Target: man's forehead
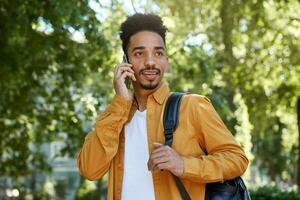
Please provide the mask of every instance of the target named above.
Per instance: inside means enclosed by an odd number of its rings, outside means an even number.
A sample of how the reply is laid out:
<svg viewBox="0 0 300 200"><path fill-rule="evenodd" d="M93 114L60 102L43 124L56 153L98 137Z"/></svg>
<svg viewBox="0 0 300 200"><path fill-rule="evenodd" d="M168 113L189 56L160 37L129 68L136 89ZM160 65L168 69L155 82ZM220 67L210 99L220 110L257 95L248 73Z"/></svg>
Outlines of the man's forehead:
<svg viewBox="0 0 300 200"><path fill-rule="evenodd" d="M164 41L160 35L154 32L148 31L141 31L131 36L129 44L129 47L130 49L137 48L139 49L146 48L165 49Z"/></svg>
<svg viewBox="0 0 300 200"><path fill-rule="evenodd" d="M165 50L165 47L163 46L153 46L149 45L151 46L133 46L129 49L131 49L131 51L139 50L143 50L149 48L157 50Z"/></svg>

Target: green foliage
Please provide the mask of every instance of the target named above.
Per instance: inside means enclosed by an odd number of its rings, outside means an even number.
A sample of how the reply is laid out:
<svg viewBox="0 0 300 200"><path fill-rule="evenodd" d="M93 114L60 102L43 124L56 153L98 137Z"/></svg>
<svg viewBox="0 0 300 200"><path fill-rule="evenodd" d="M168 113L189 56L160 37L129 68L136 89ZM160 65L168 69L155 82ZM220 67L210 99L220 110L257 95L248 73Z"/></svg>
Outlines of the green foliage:
<svg viewBox="0 0 300 200"><path fill-rule="evenodd" d="M247 171L254 174L248 178L255 182L272 180L279 182L297 183L296 161L299 157L299 139L295 109L296 102L300 95L300 31L300 4L298 0L282 1L262 0L234 1L226 0L209 1L199 0L183 1L179 0L141 1L137 0L132 3L132 11L159 13L162 17L170 31L167 36L167 47L170 60L169 72L166 78L172 90L193 92L208 96L231 131L243 146L251 160L252 166L259 172ZM1 0L0 5L0 170L0 175L18 176L51 169L42 149L42 143L58 140L64 140L66 145L61 153L74 156L82 144L86 133L92 129L92 125L100 110L106 106L113 94L112 84L113 66L119 62L121 57L120 44L118 37L119 26L129 12L130 5L123 5L121 1L110 1L106 3L98 1L39 1L35 0L15 1ZM93 3L98 9L89 7L89 3ZM265 177L261 179L256 176Z"/></svg>
<svg viewBox="0 0 300 200"><path fill-rule="evenodd" d="M85 133L90 129L90 124L97 114L95 107L105 102L105 98L95 100L102 96L107 96L111 91L112 86L104 84L104 82L110 83L110 76L108 76L111 66L109 43L105 39L99 30L101 23L96 19L94 11L88 6L88 2L56 1L36 1L32 0L11 2L3 0L0 4L0 26L1 32L0 47L0 88L1 92L0 105L0 142L0 167L1 175L17 176L26 174L32 170L50 170L41 148L40 144L54 140L67 138L64 152L74 156L84 138ZM81 35L77 40L74 34ZM103 87L100 91L99 86Z"/></svg>
<svg viewBox="0 0 300 200"><path fill-rule="evenodd" d="M101 195L101 182L97 182L97 183L89 181L83 181L81 185L76 194L75 200L88 200L99 199Z"/></svg>
<svg viewBox="0 0 300 200"><path fill-rule="evenodd" d="M300 95L300 63L299 56L295 56L300 47L299 32L300 28L299 1L271 1L267 0L261 1L234 1L224 0L212 1L194 0L187 3L175 0L176 1L155 1L162 9L162 14L170 22L171 38L169 49L173 69L170 78L173 88L185 90L208 95L228 127L248 150L249 157L253 159L252 164L258 166L261 174L266 175L273 181L280 179L285 181L292 180L295 184L297 176L290 176L297 173L294 167L298 156L295 150L299 148L295 107L297 99ZM240 109L243 105L243 120L241 120Z"/></svg>
<svg viewBox="0 0 300 200"><path fill-rule="evenodd" d="M263 186L265 187L261 187L255 190L251 190L250 192L251 198L253 200L296 200L300 199L300 191L283 191L281 190L277 187L267 186Z"/></svg>

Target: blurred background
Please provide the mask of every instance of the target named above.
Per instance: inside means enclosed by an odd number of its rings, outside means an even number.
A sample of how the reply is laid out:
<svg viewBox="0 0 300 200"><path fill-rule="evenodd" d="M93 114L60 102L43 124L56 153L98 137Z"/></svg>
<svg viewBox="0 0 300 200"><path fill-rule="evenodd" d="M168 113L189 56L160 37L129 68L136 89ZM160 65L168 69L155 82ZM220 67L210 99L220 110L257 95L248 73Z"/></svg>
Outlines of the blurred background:
<svg viewBox="0 0 300 200"><path fill-rule="evenodd" d="M0 0L0 199L50 199L105 199L107 175L98 182L87 181L79 175L75 160L85 136L93 127L96 117L107 106L114 94L112 82L114 66L121 61L122 54L119 36L119 26L126 16L139 12L152 12L160 15L169 30L167 37L167 47L171 65L166 78L172 90L197 93L208 96L223 120L235 137L242 145L251 162L244 178L251 191L252 199L299 199L300 171L299 121L300 103L300 0L216 0L212 1L196 0L183 1L179 0L89 0L85 1L81 0Z"/></svg>

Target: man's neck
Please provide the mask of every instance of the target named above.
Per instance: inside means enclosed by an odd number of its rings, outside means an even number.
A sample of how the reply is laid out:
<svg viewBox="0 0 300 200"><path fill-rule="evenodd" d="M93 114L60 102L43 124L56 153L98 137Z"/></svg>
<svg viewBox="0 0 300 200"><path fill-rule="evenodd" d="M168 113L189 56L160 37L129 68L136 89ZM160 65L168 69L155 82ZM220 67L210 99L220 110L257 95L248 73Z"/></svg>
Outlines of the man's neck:
<svg viewBox="0 0 300 200"><path fill-rule="evenodd" d="M135 97L136 102L137 100L138 109L139 111L143 111L147 109L147 100L149 95L153 94L156 90L160 88L160 86L157 86L155 89L151 90L140 89L136 89L134 93Z"/></svg>

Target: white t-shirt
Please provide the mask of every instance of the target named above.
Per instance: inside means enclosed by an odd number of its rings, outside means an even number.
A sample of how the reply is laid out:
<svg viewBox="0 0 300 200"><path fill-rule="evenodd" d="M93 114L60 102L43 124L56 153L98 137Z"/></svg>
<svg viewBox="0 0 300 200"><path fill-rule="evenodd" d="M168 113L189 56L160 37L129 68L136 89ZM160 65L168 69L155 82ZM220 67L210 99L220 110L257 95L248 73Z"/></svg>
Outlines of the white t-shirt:
<svg viewBox="0 0 300 200"><path fill-rule="evenodd" d="M155 197L152 174L151 171L148 171L147 163L149 158L148 143L147 135L146 116L146 110L142 112L137 110L134 115L131 121L125 127L125 142L124 165L124 171L122 189L121 200L154 200Z"/></svg>

